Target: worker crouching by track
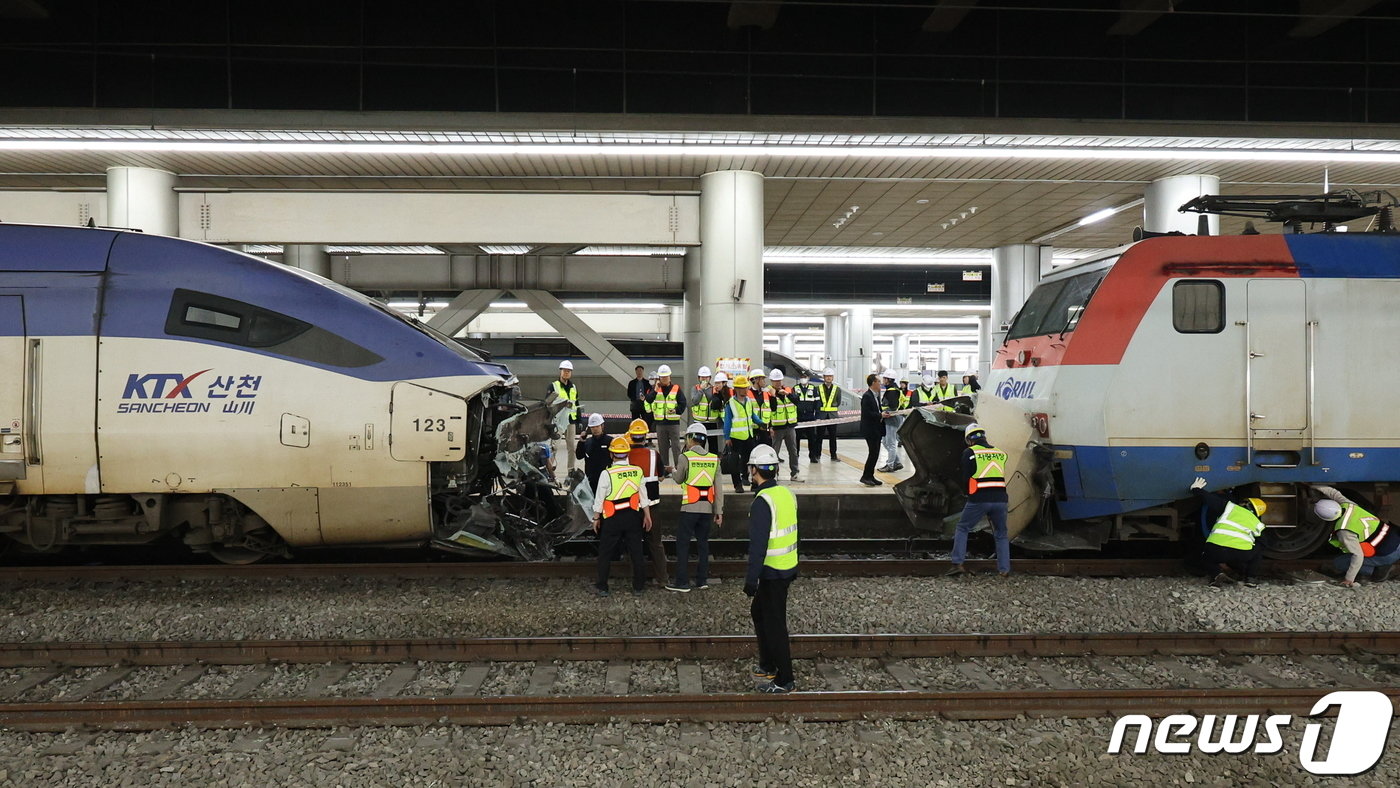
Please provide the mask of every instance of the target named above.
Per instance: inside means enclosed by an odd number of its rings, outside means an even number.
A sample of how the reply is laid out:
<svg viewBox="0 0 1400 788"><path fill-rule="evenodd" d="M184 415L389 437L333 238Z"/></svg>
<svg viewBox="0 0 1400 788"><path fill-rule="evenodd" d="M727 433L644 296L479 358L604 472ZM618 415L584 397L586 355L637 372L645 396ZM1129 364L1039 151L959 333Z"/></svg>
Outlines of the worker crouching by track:
<svg viewBox="0 0 1400 788"><path fill-rule="evenodd" d="M612 440L610 447L613 463L600 477L594 504L593 528L599 537L599 551L595 589L598 595L605 597L609 595L608 582L612 558L620 543L626 548L632 565L633 594L641 594L645 589L645 579L642 552L642 534L654 529L649 509L657 502L648 494L642 470L627 461L631 446L626 438L619 436Z"/></svg>
<svg viewBox="0 0 1400 788"><path fill-rule="evenodd" d="M752 675L761 683L757 689L763 693L787 693L794 689L794 680L786 616L789 585L797 575L798 520L796 498L790 490L776 484L779 462L777 454L770 445L758 445L749 454L747 469L755 494L750 510L748 564L744 593L752 599L751 612L758 644L759 661Z"/></svg>
<svg viewBox="0 0 1400 788"><path fill-rule="evenodd" d="M1191 493L1200 499L1205 508L1203 523L1213 523L1206 541L1203 555L1206 562L1218 567L1220 571L1210 583L1217 587L1234 583L1237 579L1231 572L1239 573L1239 579L1248 587L1255 587L1262 555L1256 544L1265 527L1261 519L1267 509L1265 502L1257 498L1250 498L1239 504L1235 503L1223 494L1205 492L1206 480L1197 476L1190 487Z"/></svg>

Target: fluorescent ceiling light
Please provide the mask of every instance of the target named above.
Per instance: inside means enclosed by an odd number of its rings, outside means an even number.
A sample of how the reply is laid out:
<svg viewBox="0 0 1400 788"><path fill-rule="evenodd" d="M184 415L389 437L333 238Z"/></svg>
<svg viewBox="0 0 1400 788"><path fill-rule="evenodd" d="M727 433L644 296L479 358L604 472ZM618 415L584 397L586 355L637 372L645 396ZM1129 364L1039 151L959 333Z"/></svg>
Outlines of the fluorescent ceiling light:
<svg viewBox="0 0 1400 788"><path fill-rule="evenodd" d="M527 254L535 247L528 245L480 245L480 248L484 253L494 255L522 255Z"/></svg>
<svg viewBox="0 0 1400 788"><path fill-rule="evenodd" d="M597 246L586 246L572 254L579 256L682 256L687 252L687 247L669 246L615 246L599 245Z"/></svg>
<svg viewBox="0 0 1400 788"><path fill-rule="evenodd" d="M986 304L941 304L925 305L903 304L857 304L805 303L770 303L764 305L764 310L795 311L843 311L855 309L867 309L875 311L950 312L965 314L975 314L990 313L990 306Z"/></svg>
<svg viewBox="0 0 1400 788"><path fill-rule="evenodd" d="M1118 213L1119 209L1113 208L1107 208L1095 212L1078 220L1077 225L1082 227L1088 225L1093 224L1108 218Z"/></svg>
<svg viewBox="0 0 1400 788"><path fill-rule="evenodd" d="M1031 239L1030 243L1037 244L1044 243L1078 229L1084 226L1099 222L1125 210L1139 206L1145 202L1144 198L1138 198L1122 204L1094 212L1076 221ZM1068 264L1066 262L1057 262L1052 258L1052 266ZM1081 254L1078 259L1089 256L1088 254Z"/></svg>
<svg viewBox="0 0 1400 788"><path fill-rule="evenodd" d="M443 251L435 246L427 245L330 245L325 247L328 254L387 254L410 255L443 255ZM285 246L280 244L247 244L242 246L243 251L253 254L284 254Z"/></svg>

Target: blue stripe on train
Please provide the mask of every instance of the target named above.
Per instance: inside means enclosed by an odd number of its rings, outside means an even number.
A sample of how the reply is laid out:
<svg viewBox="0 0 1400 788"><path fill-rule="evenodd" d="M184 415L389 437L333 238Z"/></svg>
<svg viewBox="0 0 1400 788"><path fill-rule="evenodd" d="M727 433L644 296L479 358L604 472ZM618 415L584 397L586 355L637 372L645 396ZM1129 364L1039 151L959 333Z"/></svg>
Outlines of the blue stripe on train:
<svg viewBox="0 0 1400 788"><path fill-rule="evenodd" d="M1400 278L1400 238L1394 235L1337 233L1286 235L1285 238L1302 278Z"/></svg>
<svg viewBox="0 0 1400 788"><path fill-rule="evenodd" d="M1196 476L1205 477L1211 490L1257 482L1296 482L1329 483L1394 481L1400 478L1400 448L1318 448L1318 465L1309 465L1309 452L1303 452L1302 464L1294 468L1266 468L1240 464L1245 454L1244 446L1213 446L1208 460L1197 460L1193 444L1173 447L1151 447L1055 446L1056 450L1070 450L1073 456L1060 462L1068 500L1057 502L1060 515L1065 519L1107 516L1153 507L1189 497L1189 485ZM1208 466L1209 470L1197 472L1197 466ZM1239 471L1228 469L1240 465Z"/></svg>

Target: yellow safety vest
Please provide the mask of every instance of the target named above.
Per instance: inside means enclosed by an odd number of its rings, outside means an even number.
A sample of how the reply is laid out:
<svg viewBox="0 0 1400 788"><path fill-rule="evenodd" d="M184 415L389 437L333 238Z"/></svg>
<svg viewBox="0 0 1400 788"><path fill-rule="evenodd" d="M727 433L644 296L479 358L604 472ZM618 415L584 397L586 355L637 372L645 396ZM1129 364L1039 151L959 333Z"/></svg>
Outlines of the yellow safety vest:
<svg viewBox="0 0 1400 788"><path fill-rule="evenodd" d="M1362 544L1363 554L1369 556L1375 554L1375 545L1388 534L1389 525L1383 524L1379 518L1354 504L1343 504L1342 514L1334 527L1334 537L1328 542L1339 549L1345 549L1342 543L1335 535L1336 531L1346 530L1356 534Z"/></svg>
<svg viewBox="0 0 1400 788"><path fill-rule="evenodd" d="M906 389L899 389L899 395L898 408L902 410L909 408L911 400L911 392Z"/></svg>
<svg viewBox="0 0 1400 788"><path fill-rule="evenodd" d="M771 425L776 428L781 428L797 424L797 406L791 399L791 391L780 391L775 394L777 403L773 410Z"/></svg>
<svg viewBox="0 0 1400 788"><path fill-rule="evenodd" d="M702 386L698 385L692 388L692 401L690 404L691 413L696 421L703 422L708 421L711 417L709 404L710 392L709 386Z"/></svg>
<svg viewBox="0 0 1400 788"><path fill-rule="evenodd" d="M745 440L753 435L755 413L757 404L746 395L737 395L729 400L728 406L730 410L730 439Z"/></svg>
<svg viewBox="0 0 1400 788"><path fill-rule="evenodd" d="M718 473L719 460L715 455L707 453L701 454L692 449L683 453L687 460L688 474L683 486L684 503L691 504L706 500L712 504L716 501L715 480Z"/></svg>
<svg viewBox="0 0 1400 788"><path fill-rule="evenodd" d="M919 386L914 393L914 400L915 404L930 404L936 402L938 398L935 393L935 389L931 387L927 387Z"/></svg>
<svg viewBox="0 0 1400 788"><path fill-rule="evenodd" d="M973 446L972 449L976 465L974 473L969 480L969 495L974 494L984 488L1002 488L1006 487L1005 476L1005 469L1008 459L1006 454L992 447Z"/></svg>
<svg viewBox="0 0 1400 788"><path fill-rule="evenodd" d="M610 466L607 470L610 480L611 488L608 498L604 501L603 518L611 518L618 510L628 510L641 511L641 499L640 494L644 480L643 471L638 467L631 465L622 466Z"/></svg>
<svg viewBox="0 0 1400 788"><path fill-rule="evenodd" d="M758 404L759 416L764 425L771 425L773 416L772 401L772 392L765 389L755 395Z"/></svg>
<svg viewBox="0 0 1400 788"><path fill-rule="evenodd" d="M1243 507L1230 502L1215 523L1206 541L1213 544L1247 551L1253 549L1256 539L1263 533L1265 526L1255 514Z"/></svg>
<svg viewBox="0 0 1400 788"><path fill-rule="evenodd" d="M834 384L828 385L823 383L819 390L820 398L820 411L827 412L836 412L839 407L839 399L840 387Z"/></svg>
<svg viewBox="0 0 1400 788"><path fill-rule="evenodd" d="M652 404L652 413L655 418L662 421L679 421L680 417L677 408L677 396L680 391L680 386L673 383L667 391L658 385L658 389Z"/></svg>
<svg viewBox="0 0 1400 788"><path fill-rule="evenodd" d="M796 498L787 487L775 486L760 490L757 497L766 501L770 508L771 516L764 566L780 570L794 569L798 564L797 544L798 540L798 524Z"/></svg>
<svg viewBox="0 0 1400 788"><path fill-rule="evenodd" d="M938 400L948 399L956 396L955 389L951 384L946 386L934 385L934 391L935 395Z"/></svg>

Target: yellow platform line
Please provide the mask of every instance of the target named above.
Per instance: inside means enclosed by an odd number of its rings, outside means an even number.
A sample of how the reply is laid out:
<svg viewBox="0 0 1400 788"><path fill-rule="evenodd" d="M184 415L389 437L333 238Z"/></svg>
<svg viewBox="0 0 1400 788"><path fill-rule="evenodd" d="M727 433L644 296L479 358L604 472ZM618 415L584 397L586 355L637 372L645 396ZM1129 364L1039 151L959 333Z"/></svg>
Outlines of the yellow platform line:
<svg viewBox="0 0 1400 788"><path fill-rule="evenodd" d="M890 485L896 484L904 480L889 473L876 471L876 478ZM864 470L864 461L858 462L838 452L838 458L844 463L851 467L863 472Z"/></svg>

